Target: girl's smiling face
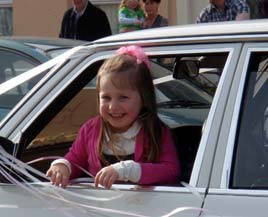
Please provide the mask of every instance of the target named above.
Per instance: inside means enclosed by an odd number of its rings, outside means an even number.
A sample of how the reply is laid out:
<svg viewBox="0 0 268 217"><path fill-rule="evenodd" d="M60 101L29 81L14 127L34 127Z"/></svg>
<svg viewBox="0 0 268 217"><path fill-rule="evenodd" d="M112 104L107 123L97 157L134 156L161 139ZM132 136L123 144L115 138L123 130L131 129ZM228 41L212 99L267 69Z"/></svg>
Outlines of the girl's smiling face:
<svg viewBox="0 0 268 217"><path fill-rule="evenodd" d="M137 118L140 112L142 105L142 100L140 95L138 91L127 87L121 88L115 87L112 81L111 75L106 74L100 78L99 99L99 111L104 120L108 122L112 126L114 131L119 133L124 132L130 127Z"/></svg>
<svg viewBox="0 0 268 217"><path fill-rule="evenodd" d="M130 9L134 10L138 7L139 3L139 0L126 0L126 7L130 8Z"/></svg>

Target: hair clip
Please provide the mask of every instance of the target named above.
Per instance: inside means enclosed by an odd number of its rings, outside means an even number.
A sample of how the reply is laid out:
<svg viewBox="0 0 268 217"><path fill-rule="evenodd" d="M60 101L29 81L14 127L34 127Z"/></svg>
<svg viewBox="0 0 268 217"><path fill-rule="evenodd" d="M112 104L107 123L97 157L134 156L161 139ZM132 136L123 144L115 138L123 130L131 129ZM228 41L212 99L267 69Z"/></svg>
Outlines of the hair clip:
<svg viewBox="0 0 268 217"><path fill-rule="evenodd" d="M120 55L123 54L127 54L136 58L137 60L137 64L141 64L143 62L150 70L150 63L148 57L145 53L142 48L136 45L132 45L128 46L125 46L120 48L115 52Z"/></svg>

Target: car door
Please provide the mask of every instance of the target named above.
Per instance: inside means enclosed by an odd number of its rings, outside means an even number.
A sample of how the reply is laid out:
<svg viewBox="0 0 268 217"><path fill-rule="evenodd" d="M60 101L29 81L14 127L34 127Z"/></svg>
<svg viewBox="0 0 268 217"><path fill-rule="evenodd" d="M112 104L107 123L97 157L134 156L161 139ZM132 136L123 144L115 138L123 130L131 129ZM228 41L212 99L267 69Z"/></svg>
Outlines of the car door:
<svg viewBox="0 0 268 217"><path fill-rule="evenodd" d="M203 107L205 103L199 104L183 104L163 103L159 109L161 119L170 127L178 141L181 141L185 133L185 140L177 146L186 150L180 149L178 153L190 154L192 147L190 143L194 130L198 129L196 135L200 136L195 141L195 149L189 159L184 159L190 162L182 166L190 168L183 183L179 183L175 186L139 186L127 183L114 185L114 189L110 190L96 189L92 187L92 180L86 185L77 185L71 186L66 190L80 194L78 198L67 199L73 202L80 202L83 206L86 202L89 209L106 213L112 217L116 211L117 216L169 216L174 212L174 216L199 216L210 177L209 173L214 157L216 138L209 137L209 130L217 130L217 125L212 123L216 113L223 113L222 108L215 105L219 102L219 94L223 105L227 97L217 89L215 93L216 102L212 101L211 108ZM56 68L53 73L43 79L31 94L27 96L2 125L1 133L18 145L16 151L16 156L27 163L48 153L47 157L58 154L63 156L64 152L57 152L58 147L65 147L65 153L74 138L72 133L89 117L96 114L95 89L90 83L104 59L114 54L114 50L106 50L102 46L102 51L93 52L89 46L86 53L81 51L81 56L77 55ZM160 44L144 48L152 61L160 62L161 67L166 64L167 68L170 68L169 59L173 65L174 60L191 57L204 57L211 58L218 55L225 58L221 66L221 72L219 84L220 90L227 85L231 85L225 80L228 71L232 72L240 52L241 44L236 44L178 45L160 46ZM194 96L195 103L202 98L203 102L209 100L209 94L194 82L185 79L177 80L172 77L172 70L167 74L162 71L158 72L155 83L156 88L160 91L159 98L169 98L168 102L177 99L179 93L186 95ZM88 200L89 196L108 198L106 201ZM207 123L203 135L201 131L205 118ZM174 90L166 91L166 87L171 83ZM198 112L206 111L205 116L201 116ZM190 145L183 147L183 142ZM183 102L191 102L189 98ZM81 200L81 195L87 196ZM179 89L183 85L184 89ZM181 103L181 99L176 102ZM210 97L213 98L214 92ZM109 200L112 195L113 199Z"/></svg>
<svg viewBox="0 0 268 217"><path fill-rule="evenodd" d="M223 121L220 130L216 154L211 177L209 190L204 203L204 208L217 216L240 216L247 217L251 216L262 217L267 216L268 188L267 163L268 156L267 153L267 122L268 88L267 74L268 54L267 43L246 43L243 48L231 87L226 90L229 94L226 110L222 117Z"/></svg>

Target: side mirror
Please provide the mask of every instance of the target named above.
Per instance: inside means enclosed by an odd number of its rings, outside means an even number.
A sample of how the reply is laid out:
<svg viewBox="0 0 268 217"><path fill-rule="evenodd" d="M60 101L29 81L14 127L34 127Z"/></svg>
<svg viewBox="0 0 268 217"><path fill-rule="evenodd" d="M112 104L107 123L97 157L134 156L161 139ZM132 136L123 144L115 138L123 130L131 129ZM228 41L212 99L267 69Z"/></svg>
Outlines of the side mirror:
<svg viewBox="0 0 268 217"><path fill-rule="evenodd" d="M198 76L199 74L200 62L199 58L195 57L183 57L175 62L174 68L173 71L173 78L178 79L190 78L194 78Z"/></svg>

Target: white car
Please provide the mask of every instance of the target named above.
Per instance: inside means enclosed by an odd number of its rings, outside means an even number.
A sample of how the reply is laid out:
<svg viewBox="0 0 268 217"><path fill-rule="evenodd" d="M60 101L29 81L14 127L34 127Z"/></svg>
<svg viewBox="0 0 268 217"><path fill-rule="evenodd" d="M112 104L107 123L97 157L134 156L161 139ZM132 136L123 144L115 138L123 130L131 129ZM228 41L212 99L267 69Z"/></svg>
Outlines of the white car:
<svg viewBox="0 0 268 217"><path fill-rule="evenodd" d="M120 34L98 40L86 46L79 46L31 70L0 85L0 108L6 103L1 98L10 99L12 91L40 74L48 72L19 102L0 123L1 144L4 149L0 151L0 172L2 179L0 186L0 216L16 217L21 216L114 216L159 217L179 216L188 217L209 216L220 217L266 217L268 198L268 80L268 20L263 20L200 24L152 29ZM95 76L104 59L111 57L120 46L135 44L142 46L152 62L154 81L157 96L159 117L168 125L173 133L182 166L182 175L176 186L141 186L131 183L116 183L111 190L100 188L94 188L94 178L85 177L75 180L65 189L51 185L44 174L52 159L64 155L72 143L80 126L89 118L97 114L95 95Z"/></svg>

